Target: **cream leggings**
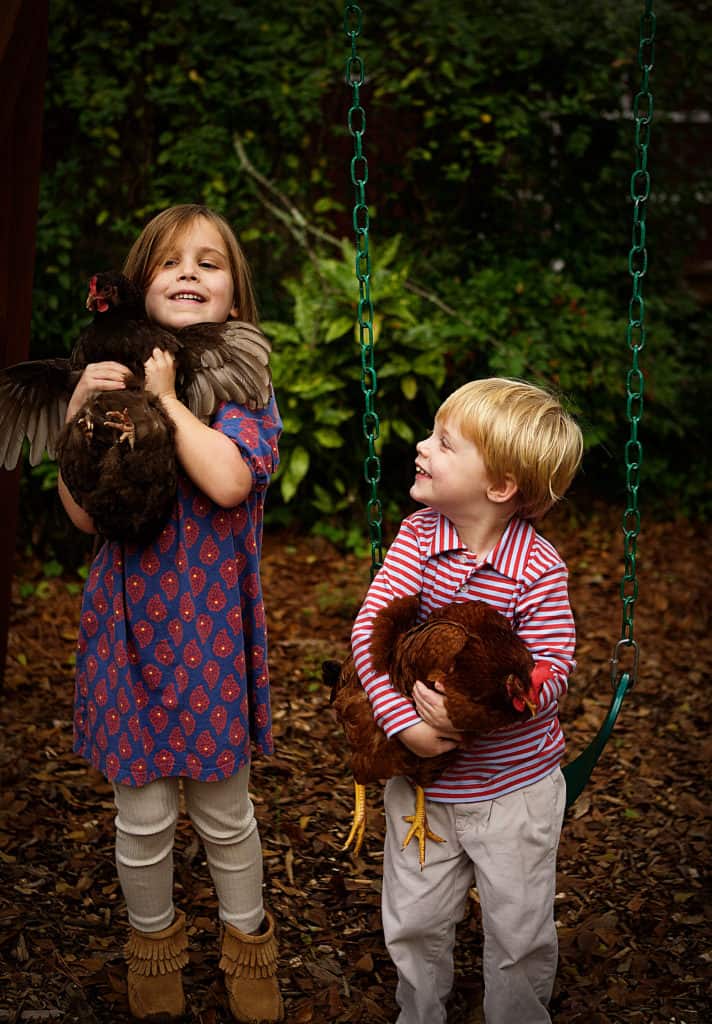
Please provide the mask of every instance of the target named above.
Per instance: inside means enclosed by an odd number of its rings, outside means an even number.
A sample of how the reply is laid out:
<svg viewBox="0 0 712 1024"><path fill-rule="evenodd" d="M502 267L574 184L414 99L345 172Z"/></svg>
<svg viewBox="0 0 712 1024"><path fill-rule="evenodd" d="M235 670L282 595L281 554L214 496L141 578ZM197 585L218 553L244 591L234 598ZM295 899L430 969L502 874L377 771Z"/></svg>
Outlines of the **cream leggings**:
<svg viewBox="0 0 712 1024"><path fill-rule="evenodd" d="M248 796L249 764L228 779L211 783L182 779L186 808L196 831L203 841L208 867L217 893L220 919L245 932L256 931L263 919L262 883L263 873L261 845L252 802ZM127 906L130 924L140 932L156 932L168 927L174 919L173 890L173 845L179 809L179 778L165 778L139 788L114 784L116 807L116 861L120 883Z"/></svg>

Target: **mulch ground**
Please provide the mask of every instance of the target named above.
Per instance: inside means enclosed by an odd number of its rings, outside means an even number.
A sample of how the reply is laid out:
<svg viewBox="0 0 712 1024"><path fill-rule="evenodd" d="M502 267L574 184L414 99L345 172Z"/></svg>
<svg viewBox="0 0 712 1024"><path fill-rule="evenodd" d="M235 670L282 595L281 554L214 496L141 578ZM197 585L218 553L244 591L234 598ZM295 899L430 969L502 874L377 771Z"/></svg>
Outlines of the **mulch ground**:
<svg viewBox="0 0 712 1024"><path fill-rule="evenodd" d="M641 646L640 680L625 702L618 724L588 787L567 814L560 851L557 908L561 962L551 1015L558 1024L696 1024L712 1020L708 883L710 735L709 536L699 525L645 524L639 542L640 595L635 614L635 636ZM383 820L378 787L371 789L368 839L359 857L340 852L350 817L351 786L344 743L321 681L321 662L346 653L351 623L368 581L368 566L317 539L275 534L266 536L263 568L269 616L276 756L254 763L252 785L263 839L267 903L279 921L282 980L289 1022L394 1022L394 975L380 931L379 899ZM23 558L15 581L4 696L1 704L0 891L0 1022L45 1021L116 1024L129 1021L122 949L127 923L113 865L113 808L110 787L71 753L72 661L79 606L78 577L66 575L44 580L41 566ZM572 757L589 742L605 715L611 696L609 660L621 627L619 592L622 541L619 512L601 510L574 517L570 510L558 513L544 529L570 563L572 599L579 629L578 666L562 716ZM191 1022L226 1024L230 1019L218 973L216 904L202 853L188 822L181 821L176 848L176 901L188 914L192 961L184 974ZM479 1020L481 932L475 891L460 930L449 1024L471 1024Z"/></svg>

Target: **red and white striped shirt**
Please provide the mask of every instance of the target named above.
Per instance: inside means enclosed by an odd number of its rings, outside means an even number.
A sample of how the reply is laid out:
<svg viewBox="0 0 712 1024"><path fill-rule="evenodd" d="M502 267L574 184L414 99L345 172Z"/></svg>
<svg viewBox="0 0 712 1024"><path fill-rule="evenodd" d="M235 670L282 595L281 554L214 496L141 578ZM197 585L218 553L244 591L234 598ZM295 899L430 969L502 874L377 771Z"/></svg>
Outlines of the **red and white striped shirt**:
<svg viewBox="0 0 712 1024"><path fill-rule="evenodd" d="M372 584L352 629L352 649L357 671L371 702L376 722L390 737L421 721L412 703L393 688L387 675L375 673L369 652L374 615L396 597L421 594L420 619L451 601L485 600L507 617L536 660L550 661L553 671L541 690L536 718L479 737L472 746L462 750L453 765L426 792L427 799L445 803L474 802L493 799L531 784L550 774L562 759L565 744L558 718L558 700L567 690L567 679L574 666L575 626L568 596L568 570L555 548L528 523L514 517L491 552L480 561L465 547L451 521L430 507L407 516Z"/></svg>

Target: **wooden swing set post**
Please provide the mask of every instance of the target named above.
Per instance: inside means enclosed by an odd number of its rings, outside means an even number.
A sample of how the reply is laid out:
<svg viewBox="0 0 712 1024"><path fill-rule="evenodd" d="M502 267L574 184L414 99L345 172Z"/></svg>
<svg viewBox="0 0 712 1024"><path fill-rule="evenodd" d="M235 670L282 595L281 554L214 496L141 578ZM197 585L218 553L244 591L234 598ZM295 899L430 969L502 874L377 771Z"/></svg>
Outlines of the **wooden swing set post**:
<svg viewBox="0 0 712 1024"><path fill-rule="evenodd" d="M46 74L48 35L48 0L8 0L0 9L0 127L0 179L3 183L0 222L0 363L2 367L27 359L29 348L41 154L43 100ZM19 498L20 466L11 472L0 469L2 502L0 521L0 683L4 676Z"/></svg>

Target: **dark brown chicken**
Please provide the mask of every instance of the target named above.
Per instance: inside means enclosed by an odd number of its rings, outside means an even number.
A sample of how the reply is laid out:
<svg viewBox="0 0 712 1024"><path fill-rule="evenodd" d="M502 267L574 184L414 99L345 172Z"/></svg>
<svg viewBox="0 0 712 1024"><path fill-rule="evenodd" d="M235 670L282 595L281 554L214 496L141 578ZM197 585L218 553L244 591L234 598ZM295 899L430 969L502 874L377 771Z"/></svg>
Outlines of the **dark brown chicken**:
<svg viewBox="0 0 712 1024"><path fill-rule="evenodd" d="M462 746L467 746L477 735L530 719L536 712L539 690L551 671L547 662L536 665L524 643L513 631L507 619L487 603L467 601L449 604L433 612L418 625L419 597L396 598L375 617L370 649L376 671L389 674L392 685L405 696L410 697L417 678L430 685L441 684L449 719L463 735ZM350 656L340 665L333 661L324 663L324 680L332 686L332 702L351 749L350 767L354 778L355 806L352 828L343 849L347 849L355 839L355 853L359 850L365 834L365 784L404 774L412 779L416 788L416 806L414 816L404 819L412 824L403 845L407 846L414 835L418 837L421 868L424 863L426 838L443 841L428 829L425 811L424 789L435 781L458 755L457 749L432 758L422 758L412 752L396 737L389 739L374 721L371 705Z"/></svg>
<svg viewBox="0 0 712 1024"><path fill-rule="evenodd" d="M30 464L37 465L46 449L51 458L57 456L63 477L74 498L91 515L100 534L115 540L146 541L161 528L175 497L177 474L173 424L158 402L144 391L144 364L156 347L173 352L176 364L176 392L195 415L207 423L222 400L230 400L256 409L266 405L270 397L269 343L256 326L236 320L218 324L196 324L172 333L148 321L141 292L121 274L105 273L91 278L86 306L95 314L92 322L82 333L69 357L20 363L0 371L0 466L10 470L17 464L25 438L30 442ZM132 379L125 390L100 393L92 397L69 424L64 425L67 406L80 375L89 363L111 360L124 364L131 370Z"/></svg>

